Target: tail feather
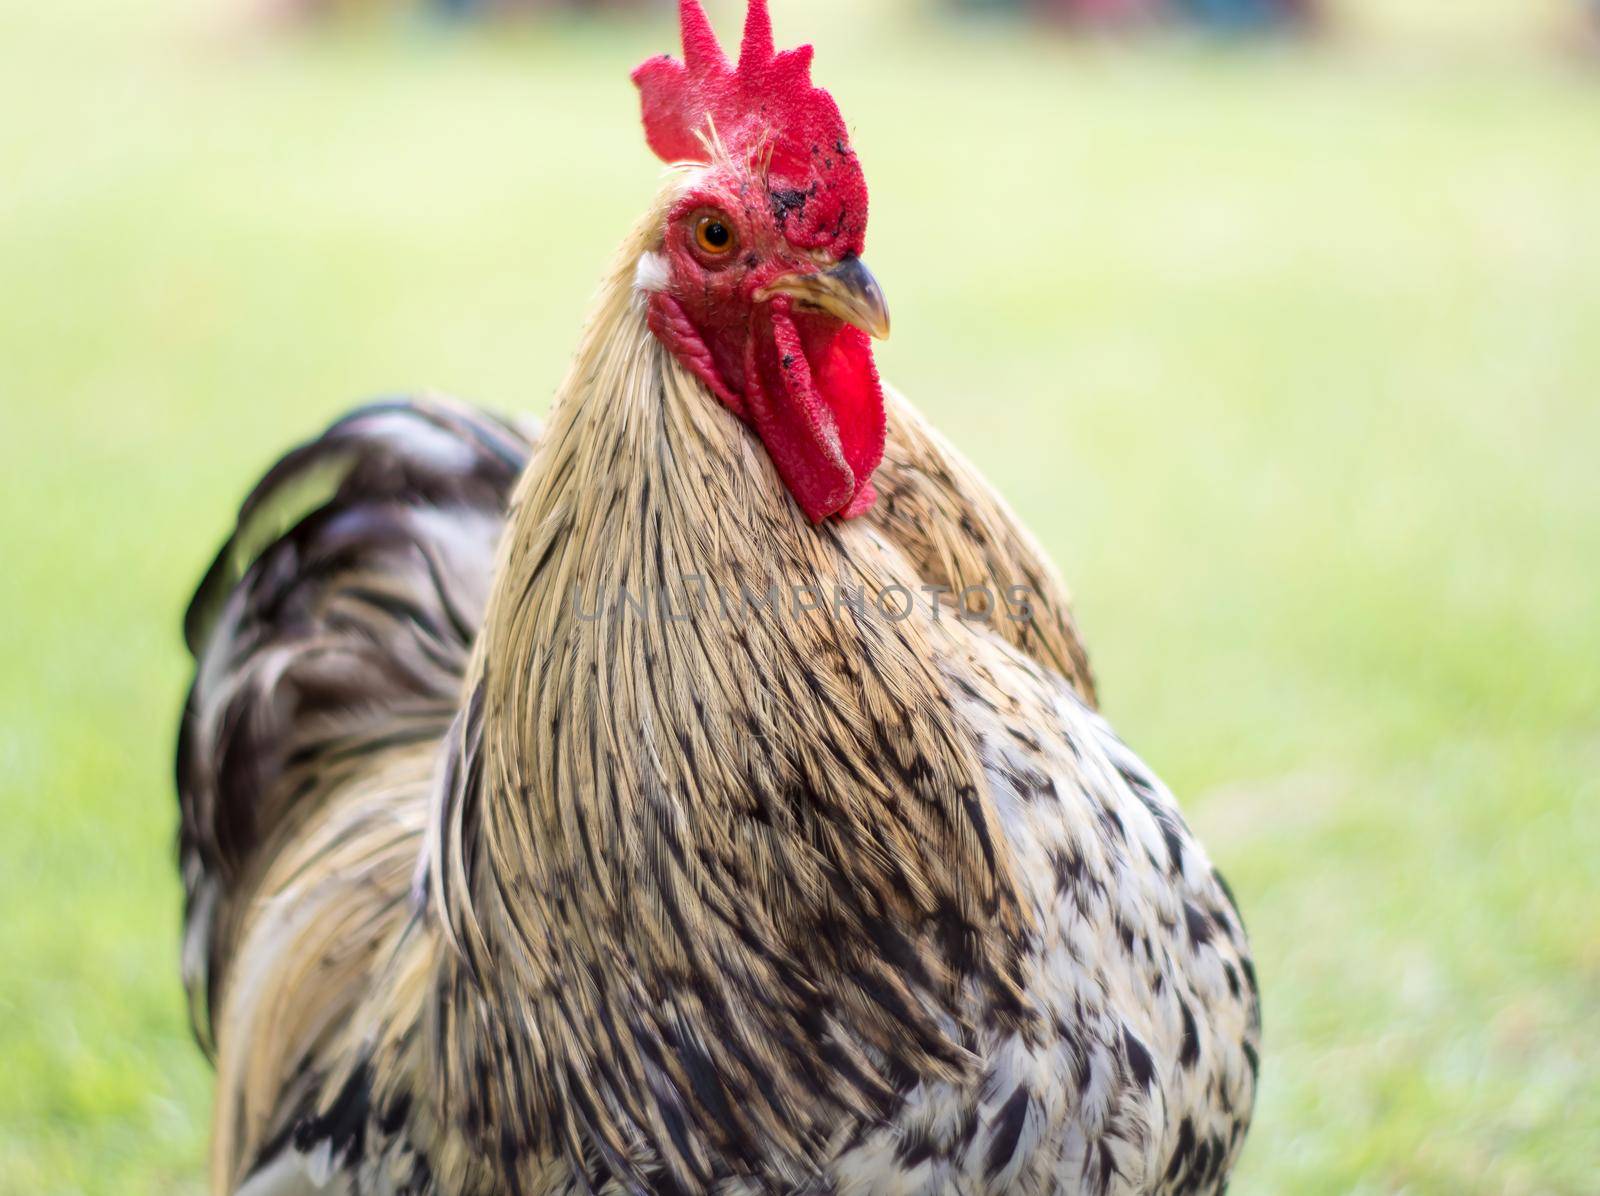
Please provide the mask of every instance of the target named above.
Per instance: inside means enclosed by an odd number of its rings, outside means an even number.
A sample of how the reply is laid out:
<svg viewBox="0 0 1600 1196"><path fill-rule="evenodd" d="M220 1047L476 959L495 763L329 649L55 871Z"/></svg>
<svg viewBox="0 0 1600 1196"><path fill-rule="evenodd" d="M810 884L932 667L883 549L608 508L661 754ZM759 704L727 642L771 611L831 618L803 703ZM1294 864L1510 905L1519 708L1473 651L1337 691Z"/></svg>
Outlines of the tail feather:
<svg viewBox="0 0 1600 1196"><path fill-rule="evenodd" d="M536 431L443 399L389 400L360 408L275 464L244 503L236 529L205 576L187 613L183 631L197 667L179 736L180 854L187 899L184 966L197 1038L211 1050L210 1014L226 972L230 921L249 894L252 874L317 803L385 749L443 736L459 702L461 680L480 621L510 493L527 460Z"/></svg>

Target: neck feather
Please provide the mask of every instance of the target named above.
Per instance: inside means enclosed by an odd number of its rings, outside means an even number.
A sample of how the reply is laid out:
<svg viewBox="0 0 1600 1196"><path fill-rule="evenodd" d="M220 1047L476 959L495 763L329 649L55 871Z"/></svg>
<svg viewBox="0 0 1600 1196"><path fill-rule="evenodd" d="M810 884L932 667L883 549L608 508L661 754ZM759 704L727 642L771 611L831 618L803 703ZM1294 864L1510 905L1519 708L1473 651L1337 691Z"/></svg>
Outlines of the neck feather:
<svg viewBox="0 0 1600 1196"><path fill-rule="evenodd" d="M623 1178L667 1174L688 1190L706 1190L724 1166L791 1179L811 1154L807 1141L846 1113L875 1117L908 1081L951 1077L965 1068L957 994L988 993L998 1016L1023 1017L1013 959L997 957L1022 919L982 789L975 747L952 718L932 625L915 617L897 623L834 597L915 584L897 553L866 525L812 527L793 504L757 440L650 335L634 280L638 259L652 248L660 219L644 222L612 271L514 507L434 838L433 892L456 950L439 1012L441 1033L457 1035L458 1087L468 1091L473 1052L500 1077L494 1116L531 1155L556 1147Z"/></svg>

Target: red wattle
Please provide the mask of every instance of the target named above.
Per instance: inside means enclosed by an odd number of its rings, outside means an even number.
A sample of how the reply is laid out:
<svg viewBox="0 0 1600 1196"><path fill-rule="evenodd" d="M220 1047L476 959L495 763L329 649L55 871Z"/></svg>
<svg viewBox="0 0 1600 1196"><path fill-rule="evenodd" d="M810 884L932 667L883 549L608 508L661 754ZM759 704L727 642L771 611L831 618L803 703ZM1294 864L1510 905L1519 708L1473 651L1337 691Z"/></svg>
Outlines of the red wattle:
<svg viewBox="0 0 1600 1196"><path fill-rule="evenodd" d="M884 453L885 420L881 387L866 338L857 330L828 317L795 316L790 299L781 296L771 302L768 321L759 319L747 353L746 401L749 418L796 502L814 523L835 516L853 518L869 511L876 496L870 480Z"/></svg>
<svg viewBox="0 0 1600 1196"><path fill-rule="evenodd" d="M800 316L797 321L814 383L833 415L846 460L857 482L853 501L859 505L863 495L870 495L862 506L842 512L847 518L866 513L876 496L870 480L882 460L886 439L886 417L881 383L867 334L856 328L833 320Z"/></svg>

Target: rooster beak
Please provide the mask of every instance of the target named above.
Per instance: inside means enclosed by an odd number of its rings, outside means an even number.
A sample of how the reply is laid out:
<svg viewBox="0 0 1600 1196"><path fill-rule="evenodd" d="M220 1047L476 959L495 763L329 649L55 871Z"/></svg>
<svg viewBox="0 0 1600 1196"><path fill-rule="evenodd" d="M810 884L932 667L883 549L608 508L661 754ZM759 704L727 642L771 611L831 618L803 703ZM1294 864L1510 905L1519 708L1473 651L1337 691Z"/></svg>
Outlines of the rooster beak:
<svg viewBox="0 0 1600 1196"><path fill-rule="evenodd" d="M822 310L878 339L887 339L890 332L890 315L882 289L871 272L858 257L849 257L828 270L812 274L794 274L778 279L764 288L757 298L763 300L780 293L792 296L803 305Z"/></svg>

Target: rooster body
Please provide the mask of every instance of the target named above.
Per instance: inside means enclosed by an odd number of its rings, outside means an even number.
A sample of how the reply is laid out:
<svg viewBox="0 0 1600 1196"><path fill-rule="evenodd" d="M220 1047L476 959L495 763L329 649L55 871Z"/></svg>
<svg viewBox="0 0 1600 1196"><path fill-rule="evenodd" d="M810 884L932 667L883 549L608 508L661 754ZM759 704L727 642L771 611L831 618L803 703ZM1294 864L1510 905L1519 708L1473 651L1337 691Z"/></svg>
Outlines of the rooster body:
<svg viewBox="0 0 1600 1196"><path fill-rule="evenodd" d="M212 1187L249 1196L553 1196L558 1193L1211 1193L1225 1186L1253 1105L1259 1025L1254 977L1238 911L1164 788L1101 720L1064 591L1044 557L987 485L893 392L883 393L878 438L851 406L878 392L849 381L861 347L801 304L776 394L820 394L843 428L843 456L759 406L775 394L750 374L734 389L715 354L686 354L700 314L664 324L663 226L705 230L706 169L677 169L612 268L545 430L510 424L440 399L360 410L280 464L258 488L192 608L187 632L199 664L178 754L189 921L185 962L198 1031L219 1069ZM872 289L849 267L812 284L820 302L871 320ZM1027 596L1025 617L963 609L971 590ZM782 352L789 307L767 298Z"/></svg>

